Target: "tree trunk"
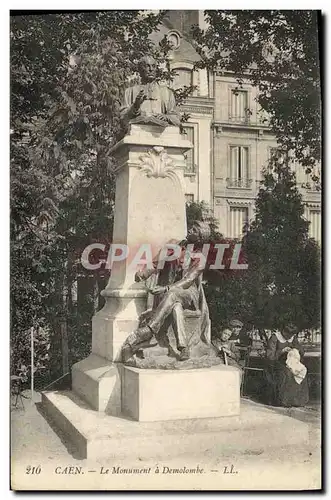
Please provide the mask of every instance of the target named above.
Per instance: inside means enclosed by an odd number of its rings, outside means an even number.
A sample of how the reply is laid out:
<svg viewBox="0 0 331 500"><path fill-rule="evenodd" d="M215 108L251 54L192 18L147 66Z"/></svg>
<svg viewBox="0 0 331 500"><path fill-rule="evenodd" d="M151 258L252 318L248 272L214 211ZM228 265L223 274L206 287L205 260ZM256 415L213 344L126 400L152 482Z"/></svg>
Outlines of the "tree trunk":
<svg viewBox="0 0 331 500"><path fill-rule="evenodd" d="M95 276L93 278L93 292L94 310L94 315L99 309L99 287L98 278L99 277Z"/></svg>
<svg viewBox="0 0 331 500"><path fill-rule="evenodd" d="M68 342L67 323L65 319L63 322L62 320L60 327L61 331L61 335L62 357L62 371L63 375L67 374L69 371L69 355Z"/></svg>
<svg viewBox="0 0 331 500"><path fill-rule="evenodd" d="M62 374L64 375L69 372L69 355L68 332L67 316L68 314L68 279L67 268L65 270L62 281L62 288L61 292L62 296L62 311L60 327L61 337L62 364Z"/></svg>

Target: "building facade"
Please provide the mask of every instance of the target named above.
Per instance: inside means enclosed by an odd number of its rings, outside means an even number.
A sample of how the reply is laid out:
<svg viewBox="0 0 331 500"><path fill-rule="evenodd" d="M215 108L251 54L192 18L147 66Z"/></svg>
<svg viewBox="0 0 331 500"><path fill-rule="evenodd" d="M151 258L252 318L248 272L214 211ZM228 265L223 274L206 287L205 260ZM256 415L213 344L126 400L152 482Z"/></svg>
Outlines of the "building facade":
<svg viewBox="0 0 331 500"><path fill-rule="evenodd" d="M189 119L184 125L184 132L193 145L193 149L187 154L185 178L186 197L188 201L205 201L211 208L219 224L219 230L224 236L235 238L241 236L245 222L253 218L255 201L260 185L263 169L277 149L277 143L265 121L266 116L256 102L257 89L248 83L239 88L234 74L218 72L211 73L204 69L194 69L194 63L199 60L199 56L189 41L189 31L192 24L198 24L201 28L205 26L202 11L169 11L161 29L157 35L158 40L166 35L172 45L171 60L171 67L177 71L173 84L174 88L191 85L195 87L191 97L181 106L181 110L189 115ZM321 195L302 166L293 163L298 187L302 195L305 206L305 215L310 224L310 236L321 242Z"/></svg>

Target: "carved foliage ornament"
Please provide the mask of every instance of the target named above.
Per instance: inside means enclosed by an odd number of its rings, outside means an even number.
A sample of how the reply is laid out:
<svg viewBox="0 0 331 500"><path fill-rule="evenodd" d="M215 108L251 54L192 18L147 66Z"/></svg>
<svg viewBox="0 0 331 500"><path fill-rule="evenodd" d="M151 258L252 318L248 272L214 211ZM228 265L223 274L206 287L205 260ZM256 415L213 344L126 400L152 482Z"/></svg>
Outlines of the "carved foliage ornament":
<svg viewBox="0 0 331 500"><path fill-rule="evenodd" d="M163 178L167 176L171 176L174 172L174 163L165 150L163 146L155 146L147 152L139 156L140 162L139 169L147 175L147 177Z"/></svg>

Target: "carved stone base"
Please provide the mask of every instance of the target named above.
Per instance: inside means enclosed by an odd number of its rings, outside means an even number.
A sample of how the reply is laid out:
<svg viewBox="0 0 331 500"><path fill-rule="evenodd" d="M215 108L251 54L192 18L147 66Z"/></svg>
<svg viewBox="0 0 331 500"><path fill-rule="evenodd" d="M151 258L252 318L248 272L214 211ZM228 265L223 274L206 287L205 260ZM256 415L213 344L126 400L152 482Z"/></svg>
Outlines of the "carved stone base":
<svg viewBox="0 0 331 500"><path fill-rule="evenodd" d="M91 406L94 410L113 415L119 415L121 411L121 378L120 371L123 365L110 362L104 358L91 353L88 357L73 365L72 370L72 390Z"/></svg>
<svg viewBox="0 0 331 500"><path fill-rule="evenodd" d="M126 366L131 366L142 369L147 369L151 370L155 369L160 370L191 370L201 368L207 368L218 365L223 364L222 360L218 357L212 354L195 358L191 358L187 360L183 361L178 360L177 358L166 355L159 355L155 357L149 356L143 359L139 358L138 356L134 356L134 360L126 362Z"/></svg>
<svg viewBox="0 0 331 500"><path fill-rule="evenodd" d="M145 421L172 420L190 418L201 418L240 415L240 371L233 367L220 365L214 367L191 370L146 370L124 366L122 381L122 412L135 420Z"/></svg>

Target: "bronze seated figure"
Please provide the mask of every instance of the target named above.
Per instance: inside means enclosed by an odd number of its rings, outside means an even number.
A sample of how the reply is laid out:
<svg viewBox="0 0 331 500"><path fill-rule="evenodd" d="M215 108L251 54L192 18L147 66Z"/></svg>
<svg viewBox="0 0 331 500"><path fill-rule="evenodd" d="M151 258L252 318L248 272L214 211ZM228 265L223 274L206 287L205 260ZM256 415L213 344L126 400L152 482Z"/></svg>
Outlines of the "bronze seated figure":
<svg viewBox="0 0 331 500"><path fill-rule="evenodd" d="M202 274L203 270L198 259L192 256L187 267L183 266L184 257L165 263L162 269L158 269L156 258L153 269L145 269L136 274L136 281L149 280L148 289L153 296L153 306L141 316L138 329L128 337L122 349L122 358L125 363L136 366L156 367L152 361L141 363L142 358L154 358L161 353L168 359L164 359L164 364L171 366L176 362L182 362L207 356L215 357L215 350L211 343L210 324L209 313L202 284ZM196 222L190 231L182 247L182 256L186 251L185 244L205 240L209 233L209 226L202 222ZM171 357L173 362L168 362Z"/></svg>

